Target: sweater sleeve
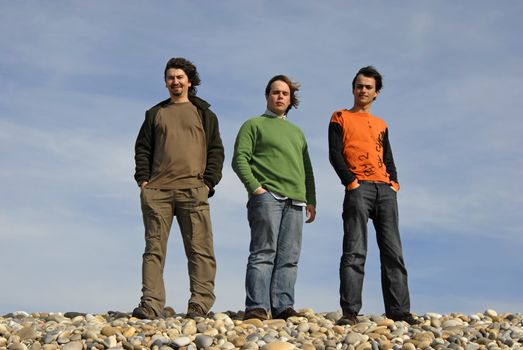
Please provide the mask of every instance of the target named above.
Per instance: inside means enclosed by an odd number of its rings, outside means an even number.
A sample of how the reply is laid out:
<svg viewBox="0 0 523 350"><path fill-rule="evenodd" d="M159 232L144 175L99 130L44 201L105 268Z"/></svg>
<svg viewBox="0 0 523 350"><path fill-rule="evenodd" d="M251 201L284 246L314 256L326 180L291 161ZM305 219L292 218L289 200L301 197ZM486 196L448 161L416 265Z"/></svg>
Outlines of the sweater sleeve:
<svg viewBox="0 0 523 350"><path fill-rule="evenodd" d="M393 157L392 151L389 140L388 133L388 127L385 131L385 134L383 140L383 162L385 165L388 173L390 177L390 180L398 184L398 180L396 168Z"/></svg>
<svg viewBox="0 0 523 350"><path fill-rule="evenodd" d="M311 161L309 156L307 144L305 145L303 153L303 157L305 173L305 178L306 194L307 204L311 204L315 206L316 204L316 196L315 189L314 176Z"/></svg>
<svg viewBox="0 0 523 350"><path fill-rule="evenodd" d="M356 180L356 176L350 171L343 155L343 132L342 128L340 124L335 122L330 122L328 134L329 146L329 158L330 162L344 186L346 186L352 183Z"/></svg>
<svg viewBox="0 0 523 350"><path fill-rule="evenodd" d="M241 127L236 138L232 163L232 167L249 194L252 194L257 188L261 186L260 182L255 177L252 172L250 165L250 161L252 157L256 143L257 133L256 128L251 121L247 121Z"/></svg>

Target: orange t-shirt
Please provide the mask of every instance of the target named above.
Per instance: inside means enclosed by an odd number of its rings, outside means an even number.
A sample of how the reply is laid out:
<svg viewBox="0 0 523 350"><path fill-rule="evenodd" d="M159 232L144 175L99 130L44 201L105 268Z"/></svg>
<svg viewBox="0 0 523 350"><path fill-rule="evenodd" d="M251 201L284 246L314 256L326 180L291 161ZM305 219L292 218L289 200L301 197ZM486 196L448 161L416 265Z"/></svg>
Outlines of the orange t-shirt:
<svg viewBox="0 0 523 350"><path fill-rule="evenodd" d="M397 184L392 182L383 159L384 138L386 134L387 128L385 121L369 113L361 112L353 112L346 110L340 110L333 113L331 119L331 123L336 123L341 126L343 133L343 154L345 161L348 165L351 172L356 176L357 180L377 181L386 183L398 188ZM348 186L356 186L356 181Z"/></svg>

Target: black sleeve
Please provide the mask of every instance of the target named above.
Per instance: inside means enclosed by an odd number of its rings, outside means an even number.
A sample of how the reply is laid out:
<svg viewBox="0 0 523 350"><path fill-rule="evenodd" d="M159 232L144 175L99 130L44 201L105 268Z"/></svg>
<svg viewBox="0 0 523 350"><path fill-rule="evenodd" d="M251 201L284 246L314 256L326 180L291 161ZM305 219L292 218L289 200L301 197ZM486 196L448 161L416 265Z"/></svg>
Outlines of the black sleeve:
<svg viewBox="0 0 523 350"><path fill-rule="evenodd" d="M207 159L206 168L204 174L204 181L209 188L209 197L215 194L214 188L218 183L222 177L222 171L224 160L224 147L220 136L218 119L212 111L208 110L206 112L207 124L208 126L206 131L208 140L207 149Z"/></svg>
<svg viewBox="0 0 523 350"><path fill-rule="evenodd" d="M343 133L341 125L337 123L331 122L329 125L328 140L329 138L329 158L330 162L344 186L346 186L351 183L356 179L356 176L350 171L348 166L343 155Z"/></svg>
<svg viewBox="0 0 523 350"><path fill-rule="evenodd" d="M154 119L151 115L151 111L147 111L145 119L141 127L135 143L135 173L134 177L139 186L143 181L149 181L154 150L153 120Z"/></svg>
<svg viewBox="0 0 523 350"><path fill-rule="evenodd" d="M387 172L388 172L390 176L390 180L399 183L398 180L396 168L393 157L392 151L389 140L388 133L388 127L385 131L385 133L383 141L383 163L385 164Z"/></svg>

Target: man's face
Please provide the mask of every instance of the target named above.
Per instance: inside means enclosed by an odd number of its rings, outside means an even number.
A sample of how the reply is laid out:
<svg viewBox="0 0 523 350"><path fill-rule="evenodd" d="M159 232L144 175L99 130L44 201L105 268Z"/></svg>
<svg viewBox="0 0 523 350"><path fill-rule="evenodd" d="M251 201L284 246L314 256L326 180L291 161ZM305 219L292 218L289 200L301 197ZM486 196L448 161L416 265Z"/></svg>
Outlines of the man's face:
<svg viewBox="0 0 523 350"><path fill-rule="evenodd" d="M359 74L356 79L354 88L353 92L355 104L361 106L367 105L373 102L379 93L376 90L376 83L375 79L371 77L367 77L361 74Z"/></svg>
<svg viewBox="0 0 523 350"><path fill-rule="evenodd" d="M167 70L165 80L166 86L169 92L172 97L188 97L188 90L192 85L188 78L186 74L182 69L175 68L171 68Z"/></svg>
<svg viewBox="0 0 523 350"><path fill-rule="evenodd" d="M290 104L290 89L286 82L280 80L276 80L271 84L271 88L268 96L266 97L267 101L267 108L273 112L278 115L284 115L286 112Z"/></svg>

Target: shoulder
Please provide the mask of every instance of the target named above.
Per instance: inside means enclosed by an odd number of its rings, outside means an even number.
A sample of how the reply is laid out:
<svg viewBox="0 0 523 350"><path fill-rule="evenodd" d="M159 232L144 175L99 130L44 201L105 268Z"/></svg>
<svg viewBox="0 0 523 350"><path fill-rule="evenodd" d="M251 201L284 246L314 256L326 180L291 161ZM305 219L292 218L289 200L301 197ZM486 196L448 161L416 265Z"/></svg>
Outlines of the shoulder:
<svg viewBox="0 0 523 350"><path fill-rule="evenodd" d="M243 126L258 126L263 123L263 121L268 118L266 118L262 115L258 115L260 116L249 117L243 124Z"/></svg>
<svg viewBox="0 0 523 350"><path fill-rule="evenodd" d="M164 100L149 108L146 112L149 115L156 115L157 112L163 107L169 104L170 100L170 98Z"/></svg>
<svg viewBox="0 0 523 350"><path fill-rule="evenodd" d="M346 109L341 109L333 112L331 118L331 122L342 123L344 119L348 117L349 113Z"/></svg>

